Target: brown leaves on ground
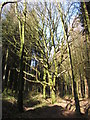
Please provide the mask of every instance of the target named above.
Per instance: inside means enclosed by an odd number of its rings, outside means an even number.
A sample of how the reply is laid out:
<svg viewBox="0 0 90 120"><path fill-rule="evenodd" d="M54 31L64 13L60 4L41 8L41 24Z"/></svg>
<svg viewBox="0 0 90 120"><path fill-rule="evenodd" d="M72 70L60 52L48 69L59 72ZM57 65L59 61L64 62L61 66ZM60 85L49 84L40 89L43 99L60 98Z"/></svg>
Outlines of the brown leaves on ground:
<svg viewBox="0 0 90 120"><path fill-rule="evenodd" d="M3 119L8 118L23 118L21 119L27 118L25 119L29 118L27 119L34 118L79 118L77 119L81 118L79 119L83 118L87 118L87 117L84 113L85 112L82 112L83 114L80 115L76 114L74 104L75 104L73 100L69 100L61 99L59 103L57 103L53 104L53 105L49 103L47 106L43 106L35 108L34 106L28 107L28 104L27 107L24 107L25 111L22 113L21 114L18 110L17 105L7 101L3 100L2 111L3 109L2 113L3 111ZM81 110L83 108L84 110L85 106L89 105L88 104L88 101L85 99L81 100L80 101ZM88 118L89 120L89 115ZM74 107L74 111L73 109Z"/></svg>

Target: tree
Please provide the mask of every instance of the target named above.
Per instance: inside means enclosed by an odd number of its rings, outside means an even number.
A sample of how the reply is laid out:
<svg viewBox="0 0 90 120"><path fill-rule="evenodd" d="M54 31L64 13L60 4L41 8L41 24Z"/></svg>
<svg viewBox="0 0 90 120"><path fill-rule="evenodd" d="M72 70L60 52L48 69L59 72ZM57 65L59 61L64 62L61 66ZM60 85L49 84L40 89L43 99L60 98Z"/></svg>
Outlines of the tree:
<svg viewBox="0 0 90 120"><path fill-rule="evenodd" d="M24 1L24 5L23 16L22 14L23 18L22 19L18 16L19 23L19 27L20 39L21 44L19 56L20 56L20 73L18 87L18 106L20 111L22 112L23 110L23 97L24 83L24 78L23 80L24 75L23 70L24 72L24 61L23 63L24 59L24 50L25 36L25 27L26 13L26 1ZM16 13L18 14L17 11Z"/></svg>
<svg viewBox="0 0 90 120"><path fill-rule="evenodd" d="M76 111L78 113L80 113L80 108L78 96L77 92L75 79L74 74L72 60L71 51L68 40L68 30L67 26L68 28L67 23L64 22L63 17L62 10L60 4L58 4L60 14L62 25L63 26L64 36L66 40L68 52L69 59L70 61L70 65L72 74L73 86L74 97L75 101Z"/></svg>
<svg viewBox="0 0 90 120"><path fill-rule="evenodd" d="M83 15L80 15L82 26L84 27L85 35L84 33L85 37L85 40L86 38L85 43L85 51L86 57L85 55L85 60L84 65L85 63L85 70L84 68L85 72L86 76L85 74L87 80L88 86L88 97L90 97L90 86L89 88L90 84L90 78L87 76L89 76L90 68L89 69L90 65L90 60L89 56L90 58L89 53L90 55L89 50L90 44L89 40L90 36L90 14L89 16L90 13L89 8L90 2L87 4L84 0L83 3L80 4L81 8L80 6L81 9L80 10L82 14Z"/></svg>
<svg viewBox="0 0 90 120"><path fill-rule="evenodd" d="M83 32L80 24L80 20L78 15L76 11L74 15L75 8L77 12L80 3L71 3L67 6L58 2L51 2L47 4L47 2L43 2L31 3L25 1L18 4L11 4L8 11L6 11L2 21L3 37L2 35L3 41L3 72L4 70L3 78L4 88L8 93L9 89L14 93L18 94L17 102L20 111L23 112L23 99L24 99L23 95L28 95L29 92L34 92L35 94L42 93L44 99L50 98L52 104L56 102L58 96L63 99L67 97L67 99L74 97L76 109L76 112L80 113L79 99L83 99L86 95L86 90L88 81L86 81L88 74L86 71L87 69L87 56L89 56L86 51L85 46L85 35L90 36L88 34L82 35ZM88 39L90 37L86 37L87 41ZM5 79L4 77L5 74ZM15 93L14 92L15 89Z"/></svg>

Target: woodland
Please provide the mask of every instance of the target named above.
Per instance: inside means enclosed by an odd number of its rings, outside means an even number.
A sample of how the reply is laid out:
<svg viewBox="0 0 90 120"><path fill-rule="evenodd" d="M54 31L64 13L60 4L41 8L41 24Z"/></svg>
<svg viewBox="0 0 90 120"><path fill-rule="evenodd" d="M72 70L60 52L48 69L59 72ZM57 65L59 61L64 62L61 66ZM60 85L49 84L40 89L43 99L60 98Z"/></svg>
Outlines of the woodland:
<svg viewBox="0 0 90 120"><path fill-rule="evenodd" d="M68 118L85 119L89 119L90 115L90 2L86 2L83 0L78 2L74 2L70 0L62 1L58 0L52 1L44 1L17 0L9 1L4 2L0 2L0 29L1 27L0 34L0 51L2 51L2 57L0 57L0 68L2 66L2 74L0 78L1 79L0 83L2 83L2 89L0 90L0 94L2 94L2 119L15 119L19 118L23 120L23 119L40 118L63 118L70 119Z"/></svg>

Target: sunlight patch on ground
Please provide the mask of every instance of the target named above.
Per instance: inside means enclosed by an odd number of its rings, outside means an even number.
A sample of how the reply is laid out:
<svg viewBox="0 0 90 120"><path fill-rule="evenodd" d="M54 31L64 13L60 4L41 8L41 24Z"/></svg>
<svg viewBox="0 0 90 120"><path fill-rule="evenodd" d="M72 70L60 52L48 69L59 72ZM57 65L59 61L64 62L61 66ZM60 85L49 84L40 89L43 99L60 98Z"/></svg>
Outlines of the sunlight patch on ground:
<svg viewBox="0 0 90 120"><path fill-rule="evenodd" d="M67 110L68 111L63 111L62 114L67 117L70 113L71 115L71 111Z"/></svg>
<svg viewBox="0 0 90 120"><path fill-rule="evenodd" d="M70 113L68 112L75 112L76 107L75 109L75 103L74 99L70 99L66 98L65 99L59 98L57 98L57 101L59 101L53 104L51 104L51 99L50 98L46 99L43 98L42 94L40 94L32 97L34 101L35 100L41 101L40 102L40 103L31 107L25 107L26 112L27 111L30 110L33 110L38 108L42 108L43 106L47 106L52 107L56 105L65 109L66 110L63 114L67 115L68 114ZM84 99L80 99L80 107L81 113L85 113L85 108L88 103L88 101L86 99L82 100Z"/></svg>

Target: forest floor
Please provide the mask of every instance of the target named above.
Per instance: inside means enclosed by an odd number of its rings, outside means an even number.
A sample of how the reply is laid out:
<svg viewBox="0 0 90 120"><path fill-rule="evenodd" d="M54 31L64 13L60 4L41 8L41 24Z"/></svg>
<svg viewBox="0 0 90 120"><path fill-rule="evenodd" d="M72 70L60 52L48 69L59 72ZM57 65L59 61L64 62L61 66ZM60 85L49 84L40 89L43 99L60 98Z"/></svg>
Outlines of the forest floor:
<svg viewBox="0 0 90 120"><path fill-rule="evenodd" d="M18 110L16 102L17 102L13 97L3 98L2 103L2 116L3 120L8 119L15 119L19 118L23 120L23 119L40 118L59 118L63 119L67 118L69 119L73 118L80 119L87 119L89 120L90 118L90 109L89 109L88 113L88 117L85 113L87 106L88 108L88 103L87 99L80 99L80 103L81 109L82 114L80 115L76 114L75 109L75 104L73 99L69 99L68 97L62 98L64 99L57 97L57 102L55 104L51 104L51 102L50 98L46 99L47 100L43 99L43 98L41 94L33 96L29 99L25 98L24 103L24 112L20 113Z"/></svg>

